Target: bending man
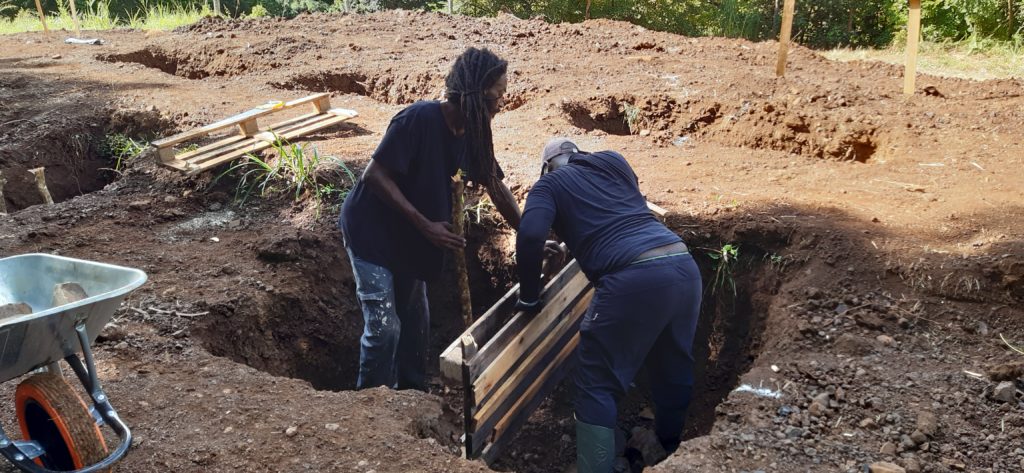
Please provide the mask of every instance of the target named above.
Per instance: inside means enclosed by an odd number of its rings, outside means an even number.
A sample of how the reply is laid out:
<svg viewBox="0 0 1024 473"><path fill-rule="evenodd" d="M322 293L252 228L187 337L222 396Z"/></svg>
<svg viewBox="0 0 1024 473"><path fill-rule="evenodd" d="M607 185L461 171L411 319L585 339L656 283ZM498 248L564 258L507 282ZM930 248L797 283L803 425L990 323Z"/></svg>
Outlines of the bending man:
<svg viewBox="0 0 1024 473"><path fill-rule="evenodd" d="M567 139L555 139L542 152L542 176L529 193L517 239L517 257L521 289L518 307L522 310L538 310L543 302L539 300L541 264L545 239L552 228L562 238L595 288L595 296L581 324L575 381L577 389L575 408L577 440L577 465L580 473L611 473L614 460L617 405L646 359L655 407L655 434L670 453L678 446L693 383L692 347L701 301L701 279L696 264L681 239L652 216L640 191L637 177L622 155L612 151L585 153Z"/></svg>

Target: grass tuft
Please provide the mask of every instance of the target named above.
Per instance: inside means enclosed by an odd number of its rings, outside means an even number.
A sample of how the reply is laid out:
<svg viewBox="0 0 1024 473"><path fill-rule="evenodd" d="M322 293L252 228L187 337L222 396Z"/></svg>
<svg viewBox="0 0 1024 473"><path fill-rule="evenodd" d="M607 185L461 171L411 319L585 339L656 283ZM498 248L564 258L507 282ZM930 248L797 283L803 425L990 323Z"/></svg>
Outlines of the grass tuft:
<svg viewBox="0 0 1024 473"><path fill-rule="evenodd" d="M143 30L171 30L178 27L194 23L205 17L214 15L209 6L205 4L178 5L152 4L147 1L142 2L140 9L128 18L120 18L110 13L110 1L100 0L88 0L84 8L79 11L79 19L82 30L106 30L125 27ZM18 9L10 2L0 3L0 14L17 11L11 18L0 17L0 34L12 34L38 31L42 31L42 25L39 20L37 12L33 9ZM52 30L74 31L74 23L65 2L58 2L58 11L48 13L46 19L48 27Z"/></svg>
<svg viewBox="0 0 1024 473"><path fill-rule="evenodd" d="M113 161L113 172L121 173L130 161L142 154L149 145L145 142L134 139L122 133L115 133L106 136L100 146L100 154L107 156Z"/></svg>
<svg viewBox="0 0 1024 473"><path fill-rule="evenodd" d="M962 42L950 43L922 42L920 48L918 58L918 72L928 74L950 77L978 80L1017 78L1024 78L1024 44L982 40L968 40ZM844 48L821 52L825 58L842 62L855 61L878 61L901 66L905 63L905 52L900 46L886 49L852 49Z"/></svg>
<svg viewBox="0 0 1024 473"><path fill-rule="evenodd" d="M316 147L290 143L279 137L274 143L272 157L265 159L249 153L217 177L213 183L230 174L238 174L235 196L237 201L243 206L252 196L267 197L290 195L294 202L299 202L309 199L313 200L319 213L320 208L333 202L340 202L345 198L357 179L354 173L340 159L321 155ZM330 173L339 174L343 177L337 182L320 183L316 176Z"/></svg>

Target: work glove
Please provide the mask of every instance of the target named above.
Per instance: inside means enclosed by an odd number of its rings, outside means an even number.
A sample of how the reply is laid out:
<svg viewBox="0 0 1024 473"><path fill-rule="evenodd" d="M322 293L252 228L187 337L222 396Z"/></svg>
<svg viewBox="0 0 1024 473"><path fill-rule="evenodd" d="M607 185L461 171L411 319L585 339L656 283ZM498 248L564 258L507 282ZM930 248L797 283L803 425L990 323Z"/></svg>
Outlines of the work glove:
<svg viewBox="0 0 1024 473"><path fill-rule="evenodd" d="M515 309L517 312L521 311L529 313L537 313L543 306L541 299L531 302L526 302L521 299L516 298L518 299L515 305Z"/></svg>

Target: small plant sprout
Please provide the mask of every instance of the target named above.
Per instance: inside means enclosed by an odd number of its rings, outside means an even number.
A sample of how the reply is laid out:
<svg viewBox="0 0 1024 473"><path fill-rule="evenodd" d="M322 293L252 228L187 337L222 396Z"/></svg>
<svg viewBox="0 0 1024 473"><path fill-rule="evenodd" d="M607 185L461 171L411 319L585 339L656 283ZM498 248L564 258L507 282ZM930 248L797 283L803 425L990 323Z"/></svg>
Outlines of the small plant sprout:
<svg viewBox="0 0 1024 473"><path fill-rule="evenodd" d="M768 263L770 267L781 273L785 271L790 262L785 256L774 253L769 253L764 255L763 259Z"/></svg>
<svg viewBox="0 0 1024 473"><path fill-rule="evenodd" d="M639 108L629 103L623 103L623 112L625 116L625 120L630 132L632 133L638 129L638 123L640 112Z"/></svg>
<svg viewBox="0 0 1024 473"><path fill-rule="evenodd" d="M733 296L737 293L735 281L733 275L733 270L738 259L739 255L739 245L725 244L719 249L712 249L708 250L708 256L715 261L714 272L711 285L709 287L711 294L715 294L720 290L728 286L732 290Z"/></svg>
<svg viewBox="0 0 1024 473"><path fill-rule="evenodd" d="M475 213L475 223L480 224L483 217L492 215L496 208L487 195L483 195L478 200L476 204L465 207L465 210L468 216Z"/></svg>
<svg viewBox="0 0 1024 473"><path fill-rule="evenodd" d="M134 139L122 133L115 133L106 136L100 147L101 154L105 155L114 161L114 166L112 170L118 173L122 173L128 162L142 154L148 146L148 143Z"/></svg>

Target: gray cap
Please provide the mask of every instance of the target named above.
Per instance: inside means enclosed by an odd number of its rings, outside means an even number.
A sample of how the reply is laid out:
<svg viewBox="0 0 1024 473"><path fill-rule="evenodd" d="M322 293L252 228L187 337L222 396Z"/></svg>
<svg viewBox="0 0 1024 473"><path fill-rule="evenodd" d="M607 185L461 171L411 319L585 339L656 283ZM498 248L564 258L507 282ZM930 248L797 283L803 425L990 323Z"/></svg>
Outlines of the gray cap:
<svg viewBox="0 0 1024 473"><path fill-rule="evenodd" d="M542 162L546 164L552 159L563 154L574 153L580 152L579 147L567 138L554 138L547 143L544 148L542 154Z"/></svg>

